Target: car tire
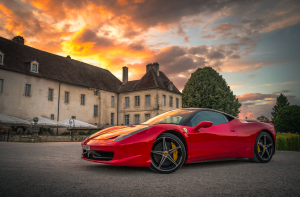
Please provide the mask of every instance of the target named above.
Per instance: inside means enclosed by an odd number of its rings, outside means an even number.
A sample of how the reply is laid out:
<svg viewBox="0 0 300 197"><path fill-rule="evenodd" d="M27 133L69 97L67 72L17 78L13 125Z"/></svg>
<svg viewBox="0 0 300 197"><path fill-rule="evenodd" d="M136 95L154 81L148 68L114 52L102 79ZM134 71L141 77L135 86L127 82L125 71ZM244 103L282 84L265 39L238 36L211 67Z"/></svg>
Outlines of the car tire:
<svg viewBox="0 0 300 197"><path fill-rule="evenodd" d="M165 174L171 173L176 171L181 168L184 163L186 159L186 151L185 147L183 143L177 136L167 133L162 133L154 142L151 151L151 164L150 168L155 172Z"/></svg>
<svg viewBox="0 0 300 197"><path fill-rule="evenodd" d="M270 161L271 160L274 153L274 143L273 139L270 134L264 131L261 131L257 136L254 146L253 157L249 159L251 161L257 163L266 163Z"/></svg>

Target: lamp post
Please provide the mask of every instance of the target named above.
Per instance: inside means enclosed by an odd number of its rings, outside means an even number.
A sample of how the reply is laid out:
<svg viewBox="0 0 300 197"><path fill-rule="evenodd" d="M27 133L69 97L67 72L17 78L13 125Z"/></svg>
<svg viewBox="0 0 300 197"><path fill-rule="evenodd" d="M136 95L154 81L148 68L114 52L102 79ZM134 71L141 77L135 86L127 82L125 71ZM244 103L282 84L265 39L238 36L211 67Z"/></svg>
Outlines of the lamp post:
<svg viewBox="0 0 300 197"><path fill-rule="evenodd" d="M37 124L38 120L39 121L38 117L34 117L33 119L34 123L33 122L32 129L33 137L38 137L39 128Z"/></svg>
<svg viewBox="0 0 300 197"><path fill-rule="evenodd" d="M71 127L75 128L75 120L72 116L71 119L69 121L69 126L70 136L72 136L72 134Z"/></svg>

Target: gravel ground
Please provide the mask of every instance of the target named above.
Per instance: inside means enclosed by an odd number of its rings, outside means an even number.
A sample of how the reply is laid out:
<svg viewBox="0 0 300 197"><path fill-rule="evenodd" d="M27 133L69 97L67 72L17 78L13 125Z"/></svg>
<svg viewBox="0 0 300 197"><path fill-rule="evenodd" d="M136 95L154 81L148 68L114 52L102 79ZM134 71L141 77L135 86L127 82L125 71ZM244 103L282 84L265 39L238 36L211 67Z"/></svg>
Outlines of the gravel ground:
<svg viewBox="0 0 300 197"><path fill-rule="evenodd" d="M216 162L210 162L184 165L181 169L172 174L165 175L154 173L148 168L123 167L106 165L85 161L80 159L81 148L79 142L22 143L0 142L0 197L9 196L258 196L300 196L300 152L293 152L277 151L272 160L266 164L251 163L246 160L236 160Z"/></svg>

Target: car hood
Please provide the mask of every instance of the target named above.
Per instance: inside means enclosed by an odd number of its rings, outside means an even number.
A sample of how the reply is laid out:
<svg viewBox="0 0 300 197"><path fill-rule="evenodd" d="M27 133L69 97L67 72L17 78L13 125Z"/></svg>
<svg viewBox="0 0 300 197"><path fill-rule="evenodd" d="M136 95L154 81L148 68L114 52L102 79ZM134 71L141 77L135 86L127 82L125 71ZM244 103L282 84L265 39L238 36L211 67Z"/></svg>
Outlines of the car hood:
<svg viewBox="0 0 300 197"><path fill-rule="evenodd" d="M90 135L91 140L103 140L112 139L118 137L118 136L130 133L134 131L148 127L150 126L148 125L136 125L132 126L117 126L104 129L96 133L91 136Z"/></svg>

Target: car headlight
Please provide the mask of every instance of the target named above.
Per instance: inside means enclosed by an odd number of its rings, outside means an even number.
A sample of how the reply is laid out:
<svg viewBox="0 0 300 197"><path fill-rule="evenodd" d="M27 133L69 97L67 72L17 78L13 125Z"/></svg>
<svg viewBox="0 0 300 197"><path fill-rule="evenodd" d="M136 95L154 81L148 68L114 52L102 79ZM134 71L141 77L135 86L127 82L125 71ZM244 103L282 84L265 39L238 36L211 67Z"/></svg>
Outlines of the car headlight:
<svg viewBox="0 0 300 197"><path fill-rule="evenodd" d="M140 129L127 134L121 135L112 141L116 142L124 139L135 134L150 128L152 127L146 127L141 129Z"/></svg>

